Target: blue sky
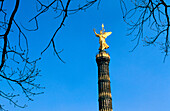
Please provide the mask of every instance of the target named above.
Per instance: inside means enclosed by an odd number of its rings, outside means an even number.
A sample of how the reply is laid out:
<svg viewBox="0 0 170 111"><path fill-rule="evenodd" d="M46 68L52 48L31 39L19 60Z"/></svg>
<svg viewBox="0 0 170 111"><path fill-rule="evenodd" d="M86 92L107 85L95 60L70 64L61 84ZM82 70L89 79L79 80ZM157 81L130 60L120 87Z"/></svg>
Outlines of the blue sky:
<svg viewBox="0 0 170 111"><path fill-rule="evenodd" d="M40 56L43 58L38 64L38 66L41 70L41 76L36 80L46 87L44 95L34 96L34 102L28 101L24 98L20 98L19 102L22 104L26 103L28 107L24 109L14 108L13 105L8 105L8 101L3 100L2 102L7 103L7 108L11 111L88 111L98 111L97 66L95 59L97 52L98 54L99 42L93 31L94 27L98 33L101 28L101 24L104 23L106 31L112 31L112 34L105 40L110 47L107 51L111 57L110 66L111 88L113 103L113 111L170 111L169 102L170 104L170 70L169 72L170 64L170 60L168 56L165 63L163 63L164 54L162 54L158 47L153 46L149 47L144 47L140 43L134 52L128 52L135 46L135 42L131 42L132 36L126 36L127 32L127 26L123 21L119 0L104 0L106 1L101 1L99 9L97 11L97 4L86 10L70 16L65 20L65 25L57 34L55 39L57 51L64 49L60 56L66 63L64 64L55 56L51 46L42 56L39 54L47 45L54 32L60 23L60 19L54 19L53 13L43 15L38 19L40 26L39 30L35 32L26 32L29 41L30 55L33 59ZM19 23L27 25L27 21L35 15L34 10L34 4L33 0L25 0L22 1L16 18Z"/></svg>

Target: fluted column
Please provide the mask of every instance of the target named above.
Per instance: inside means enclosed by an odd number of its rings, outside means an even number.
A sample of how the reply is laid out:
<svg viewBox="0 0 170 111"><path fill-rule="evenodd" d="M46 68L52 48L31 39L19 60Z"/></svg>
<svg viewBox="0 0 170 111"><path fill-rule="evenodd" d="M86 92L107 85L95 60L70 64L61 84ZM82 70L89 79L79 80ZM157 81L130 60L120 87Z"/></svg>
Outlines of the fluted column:
<svg viewBox="0 0 170 111"><path fill-rule="evenodd" d="M112 98L111 93L110 82L109 69L110 55L104 51L102 49L99 53L99 54L96 55L96 60L98 67L98 84L99 100L98 98L99 102L99 111L113 111L112 108Z"/></svg>

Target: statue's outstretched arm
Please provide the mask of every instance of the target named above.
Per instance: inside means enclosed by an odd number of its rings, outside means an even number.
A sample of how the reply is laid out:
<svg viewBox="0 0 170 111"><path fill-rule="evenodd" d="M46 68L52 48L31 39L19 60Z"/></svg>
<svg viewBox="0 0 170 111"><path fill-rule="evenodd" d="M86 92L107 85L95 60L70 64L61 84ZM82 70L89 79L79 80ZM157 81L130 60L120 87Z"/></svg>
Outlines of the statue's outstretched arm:
<svg viewBox="0 0 170 111"><path fill-rule="evenodd" d="M100 36L101 35L96 33L96 29L93 29L94 32L97 37L98 37Z"/></svg>

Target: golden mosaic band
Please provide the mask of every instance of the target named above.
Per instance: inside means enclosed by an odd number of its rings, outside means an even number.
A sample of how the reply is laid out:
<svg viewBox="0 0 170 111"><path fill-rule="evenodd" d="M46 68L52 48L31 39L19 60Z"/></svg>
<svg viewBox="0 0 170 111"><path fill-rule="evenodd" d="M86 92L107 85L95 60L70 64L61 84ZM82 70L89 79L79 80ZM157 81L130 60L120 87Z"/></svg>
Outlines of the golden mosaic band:
<svg viewBox="0 0 170 111"><path fill-rule="evenodd" d="M100 76L98 80L105 80L106 79L110 81L110 79L109 75L103 75L105 76Z"/></svg>
<svg viewBox="0 0 170 111"><path fill-rule="evenodd" d="M112 96L110 92L101 92L103 93L99 93L99 97L106 96L112 97Z"/></svg>
<svg viewBox="0 0 170 111"><path fill-rule="evenodd" d="M105 108L107 109L101 109L98 111L113 111L113 109Z"/></svg>

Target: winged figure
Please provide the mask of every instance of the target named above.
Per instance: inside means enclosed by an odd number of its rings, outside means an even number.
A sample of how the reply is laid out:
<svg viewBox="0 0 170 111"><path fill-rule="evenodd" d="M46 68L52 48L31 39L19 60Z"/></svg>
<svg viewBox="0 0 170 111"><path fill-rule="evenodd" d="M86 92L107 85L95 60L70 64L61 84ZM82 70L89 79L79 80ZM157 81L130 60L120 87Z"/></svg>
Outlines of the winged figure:
<svg viewBox="0 0 170 111"><path fill-rule="evenodd" d="M107 46L105 39L108 38L106 37L112 34L112 32L103 32L105 31L104 26L102 23L102 30L100 30L100 34L97 34L95 29L93 29L96 36L99 37L99 41L100 45L99 50L103 50L109 48L108 44Z"/></svg>

